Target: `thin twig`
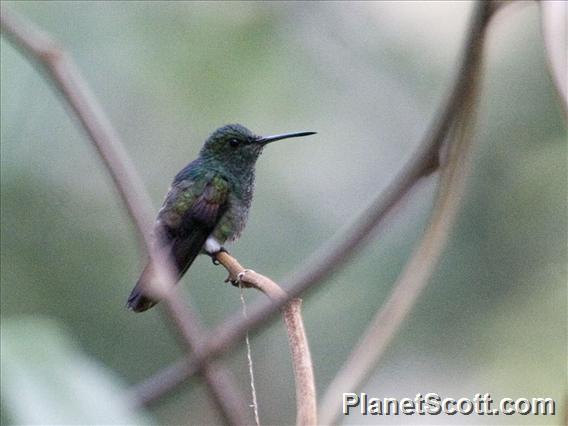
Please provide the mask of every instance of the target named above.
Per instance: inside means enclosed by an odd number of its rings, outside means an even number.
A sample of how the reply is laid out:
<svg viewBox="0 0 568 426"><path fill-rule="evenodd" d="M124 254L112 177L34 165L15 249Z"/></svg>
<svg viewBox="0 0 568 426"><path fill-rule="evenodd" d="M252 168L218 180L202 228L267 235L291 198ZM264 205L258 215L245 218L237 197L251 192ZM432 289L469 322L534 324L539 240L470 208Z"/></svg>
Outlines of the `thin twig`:
<svg viewBox="0 0 568 426"><path fill-rule="evenodd" d="M315 380L310 352L301 312L301 299L294 298L284 305L281 309L288 335L296 387L297 425L317 425L317 420ZM274 302L287 299L286 293L280 286L270 279L254 271L243 268L236 259L225 252L221 252L216 257L217 261L225 267L229 274L228 280L237 282L241 285L255 288L261 291Z"/></svg>
<svg viewBox="0 0 568 426"><path fill-rule="evenodd" d="M387 300L377 313L355 349L327 389L320 406L322 425L335 424L340 411L342 393L353 391L363 384L378 361L426 286L446 244L451 227L455 221L464 191L468 168L468 163L481 74L482 52L489 14L488 4L480 4L473 19L469 45L472 50L471 79L469 83L464 89L464 101L461 105L452 127L453 138L447 162L442 168L438 192L429 224L420 243L395 284Z"/></svg>
<svg viewBox="0 0 568 426"><path fill-rule="evenodd" d="M390 183L358 217L342 232L330 242L315 252L296 273L282 283L287 290L287 298L272 304L261 301L249 309L249 319L243 319L237 314L226 320L211 333L211 337L203 353L204 358L176 362L145 382L144 388L147 394L151 394L153 400L174 389L199 370L203 359L217 357L244 339L247 330L251 330L269 325L275 314L288 300L315 288L354 257L369 240L369 236L375 234L375 230L384 220L387 215L421 178L430 174L438 169L440 149L457 114L464 99L466 88L472 77L473 64L475 60L471 37L464 47L462 60L453 86L442 108L435 117L433 124L421 143L405 165ZM161 386L150 393L147 384L151 382L155 383L160 382ZM499 3L491 3L492 12L499 7Z"/></svg>
<svg viewBox="0 0 568 426"><path fill-rule="evenodd" d="M250 382L252 405L255 421L256 426L260 426L260 421L258 403L255 381L254 374L254 370L253 366L251 345L249 335L247 332L245 340L247 355L247 359L249 370ZM247 317L246 302L244 296L243 286L242 282L239 282L240 298L242 307L242 311L243 317Z"/></svg>
<svg viewBox="0 0 568 426"><path fill-rule="evenodd" d="M172 285L166 285L174 282L172 270L167 259L161 254L153 251L151 238L149 234L152 222L152 205L151 200L121 141L73 60L52 37L29 22L2 7L0 11L0 21L2 32L26 55L41 64L48 73L49 79L54 82L82 125L100 156L116 187L130 217L134 222L139 238L157 266L157 281L160 285L150 290L160 294L164 299L168 315L183 343L190 350L200 354L203 344L203 334L200 330L197 318L181 301L182 299ZM217 364L204 366L203 373L206 382L226 422L233 424L245 423L244 404L232 380L226 371Z"/></svg>

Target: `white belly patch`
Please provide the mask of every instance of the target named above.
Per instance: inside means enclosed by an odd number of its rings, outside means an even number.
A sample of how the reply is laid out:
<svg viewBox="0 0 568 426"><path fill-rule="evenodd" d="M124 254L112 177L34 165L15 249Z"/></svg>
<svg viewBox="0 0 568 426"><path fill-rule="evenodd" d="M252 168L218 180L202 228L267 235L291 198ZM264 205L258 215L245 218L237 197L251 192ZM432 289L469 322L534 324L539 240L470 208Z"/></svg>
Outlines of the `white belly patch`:
<svg viewBox="0 0 568 426"><path fill-rule="evenodd" d="M222 247L221 243L214 238L214 237L211 236L207 238L207 239L204 246L204 249L207 253L212 254L218 253L221 249Z"/></svg>

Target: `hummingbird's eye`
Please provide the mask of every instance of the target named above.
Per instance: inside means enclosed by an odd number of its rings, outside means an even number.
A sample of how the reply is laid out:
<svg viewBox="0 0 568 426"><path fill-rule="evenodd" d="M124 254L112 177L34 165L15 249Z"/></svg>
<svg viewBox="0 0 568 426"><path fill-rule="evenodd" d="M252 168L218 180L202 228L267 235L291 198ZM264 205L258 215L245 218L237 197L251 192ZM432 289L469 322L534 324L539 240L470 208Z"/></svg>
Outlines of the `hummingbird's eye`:
<svg viewBox="0 0 568 426"><path fill-rule="evenodd" d="M235 148L235 147L239 146L240 143L239 140L235 139L230 139L229 142L230 146Z"/></svg>

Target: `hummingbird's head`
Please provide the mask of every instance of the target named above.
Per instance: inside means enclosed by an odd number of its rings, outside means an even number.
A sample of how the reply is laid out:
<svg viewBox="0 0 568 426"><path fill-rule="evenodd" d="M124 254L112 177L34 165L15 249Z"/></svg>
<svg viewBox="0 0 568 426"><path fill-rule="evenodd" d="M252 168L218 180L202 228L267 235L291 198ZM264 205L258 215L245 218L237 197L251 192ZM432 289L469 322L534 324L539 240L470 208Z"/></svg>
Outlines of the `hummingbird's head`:
<svg viewBox="0 0 568 426"><path fill-rule="evenodd" d="M201 155L207 158L211 158L222 161L224 163L238 158L244 160L251 160L254 162L261 152L262 148L259 144L253 143L259 138L250 131L250 130L239 124L230 124L219 128L212 133L206 141L201 151Z"/></svg>
<svg viewBox="0 0 568 426"><path fill-rule="evenodd" d="M219 128L212 133L206 141L201 151L201 157L206 159L219 161L226 165L233 164L240 167L253 166L265 146L271 142L287 138L305 136L313 134L316 132L308 132L290 133L271 136L266 137L258 136L245 127L239 124L230 124Z"/></svg>

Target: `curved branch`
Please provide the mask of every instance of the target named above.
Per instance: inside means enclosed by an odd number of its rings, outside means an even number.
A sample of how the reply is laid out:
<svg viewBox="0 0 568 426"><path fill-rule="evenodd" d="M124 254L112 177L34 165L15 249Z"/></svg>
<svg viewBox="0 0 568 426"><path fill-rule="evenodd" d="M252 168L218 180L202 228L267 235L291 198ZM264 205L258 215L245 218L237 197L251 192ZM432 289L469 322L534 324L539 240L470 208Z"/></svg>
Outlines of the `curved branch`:
<svg viewBox="0 0 568 426"><path fill-rule="evenodd" d="M386 216L422 177L426 176L438 169L440 149L466 98L468 87L474 75L476 56L477 37L482 33L486 23L486 17L477 15L470 24L469 36L464 46L459 70L452 88L446 100L422 142L406 164L391 182L359 216L338 236L313 254L296 273L283 282L283 287L288 288L288 300L314 288L347 263L368 242L368 238L383 221ZM204 359L218 356L244 339L247 330L266 326L286 300L271 304L260 302L249 309L248 319L243 319L237 314L226 320L212 332L211 337L205 349L203 358L179 362L158 373L152 380L164 380L160 389L162 393L171 391L199 370ZM486 5L489 16L499 8L500 3L484 2ZM173 371L179 373L174 376Z"/></svg>
<svg viewBox="0 0 568 426"><path fill-rule="evenodd" d="M317 420L315 383L312 362L307 338L301 313L301 299L295 298L288 301L281 309L283 318L286 325L291 353L296 387L297 425L317 425ZM230 272L228 280L238 281L247 287L254 287L266 295L274 302L284 301L288 300L286 293L281 287L270 279L254 271L243 268L236 259L225 252L217 253L216 259Z"/></svg>
<svg viewBox="0 0 568 426"><path fill-rule="evenodd" d="M2 33L7 36L22 53L41 64L48 72L49 79L54 82L87 133L93 145L101 157L128 212L135 224L138 237L149 246L150 238L146 230L152 229L152 205L150 195L145 191L142 181L118 136L72 59L52 37L27 20L2 6L0 14Z"/></svg>
<svg viewBox="0 0 568 426"><path fill-rule="evenodd" d="M41 64L48 73L50 80L54 82L87 133L108 171L130 217L134 223L139 238L157 266L157 282L151 290L163 299L169 318L174 325L183 345L197 354L202 353L203 341L203 333L200 328L197 317L190 309L181 302L183 298L178 295L179 289L167 284L175 282L169 260L152 248L152 242L148 231L152 228L152 205L151 200L121 141L73 60L54 39L31 23L1 7L0 12L0 23L2 32L25 54ZM242 424L246 422L243 408L245 404L228 373L217 364L207 364L203 370L203 376L226 422L233 424Z"/></svg>
<svg viewBox="0 0 568 426"><path fill-rule="evenodd" d="M568 29L568 4L564 1L555 1L547 0L539 2L541 13L541 24L545 45L550 73L560 99L565 117L568 117L568 83L567 79L568 61L568 37L567 33Z"/></svg>
<svg viewBox="0 0 568 426"><path fill-rule="evenodd" d="M283 301L287 299L286 293L280 286L270 279L250 269L246 269L233 257L226 252L220 252L216 255L215 260L225 267L229 274L227 281L239 281L246 287L254 287L262 292L274 302Z"/></svg>
<svg viewBox="0 0 568 426"><path fill-rule="evenodd" d="M489 14L488 4L480 4L478 8L474 20L485 23L474 37L475 43L472 47L475 60L471 65L471 79L464 93L464 101L461 105L453 123L452 132L456 142L451 145L447 163L442 168L438 192L429 224L418 246L394 286L387 300L374 317L357 346L350 355L347 361L329 386L322 400L320 411L322 415L322 424L335 424L340 413L340 396L344 392L350 392L361 386L365 381L408 314L413 308L428 282L446 245L449 233L456 219L462 197L469 168L469 158L476 106L478 101L482 61L482 53Z"/></svg>

